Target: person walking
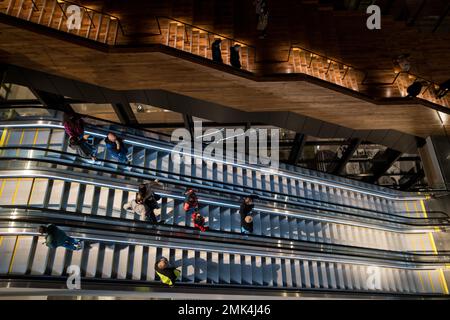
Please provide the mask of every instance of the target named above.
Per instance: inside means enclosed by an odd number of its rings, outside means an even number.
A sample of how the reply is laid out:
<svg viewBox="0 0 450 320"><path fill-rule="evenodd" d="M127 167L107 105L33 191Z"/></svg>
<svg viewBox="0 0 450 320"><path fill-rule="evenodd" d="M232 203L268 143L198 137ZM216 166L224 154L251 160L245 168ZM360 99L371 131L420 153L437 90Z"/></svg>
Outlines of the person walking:
<svg viewBox="0 0 450 320"><path fill-rule="evenodd" d="M410 85L407 89L407 97L412 98L414 98L418 96L421 92L423 87L423 83L420 81L415 81L414 83Z"/></svg>
<svg viewBox="0 0 450 320"><path fill-rule="evenodd" d="M212 44L211 48L212 52L212 60L219 63L223 63L223 61L221 53L221 44L222 40L220 39L216 39Z"/></svg>
<svg viewBox="0 0 450 320"><path fill-rule="evenodd" d="M241 68L240 55L240 46L239 44L235 44L235 45L230 47L230 63L233 67L237 68Z"/></svg>
<svg viewBox="0 0 450 320"><path fill-rule="evenodd" d="M75 251L83 249L83 242L80 240L69 236L62 230L53 224L50 224L46 226L40 226L38 230L41 235L45 235L45 243L47 247L52 248L63 247L69 250Z"/></svg>

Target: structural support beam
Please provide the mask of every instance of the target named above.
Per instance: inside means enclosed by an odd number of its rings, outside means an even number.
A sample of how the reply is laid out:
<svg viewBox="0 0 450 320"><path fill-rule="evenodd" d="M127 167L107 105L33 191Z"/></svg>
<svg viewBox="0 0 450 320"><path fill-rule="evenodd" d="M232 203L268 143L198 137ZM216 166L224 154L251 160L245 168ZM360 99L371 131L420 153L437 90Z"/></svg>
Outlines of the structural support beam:
<svg viewBox="0 0 450 320"><path fill-rule="evenodd" d="M417 6L415 11L413 15L408 19L407 24L409 26L413 26L415 23L420 14L423 10L425 6L427 1L426 0L422 0L420 4L418 5Z"/></svg>
<svg viewBox="0 0 450 320"><path fill-rule="evenodd" d="M194 135L194 123L193 118L192 116L187 114L183 114L184 126L190 133L193 140L194 138L195 140Z"/></svg>
<svg viewBox="0 0 450 320"><path fill-rule="evenodd" d="M425 174L423 169L419 169L416 173L414 168L412 168L408 173L408 175L404 175L399 181L399 185L401 190L405 190L406 191L410 189L412 187L419 181L425 177Z"/></svg>
<svg viewBox="0 0 450 320"><path fill-rule="evenodd" d="M301 133L296 133L292 147L292 148L289 155L288 162L289 164L296 165L300 159L301 155L302 155L302 151L306 141L306 135L305 135Z"/></svg>
<svg viewBox="0 0 450 320"><path fill-rule="evenodd" d="M367 178L364 180L371 183L375 183L393 164L400 157L402 153L392 149L388 148L383 152L379 152L374 156L372 168L373 176Z"/></svg>
<svg viewBox="0 0 450 320"><path fill-rule="evenodd" d="M328 172L334 174L338 175L342 172L346 165L350 160L355 152L363 141L359 138L356 138L351 140L349 145L347 146L340 159L337 160L337 161L330 165Z"/></svg>
<svg viewBox="0 0 450 320"><path fill-rule="evenodd" d="M138 122L131 107L128 103L113 103L112 106L119 120L122 124L129 125L134 125L138 123Z"/></svg>
<svg viewBox="0 0 450 320"><path fill-rule="evenodd" d="M432 31L433 33L437 31L437 30L441 25L442 23L445 19L448 14L449 14L450 10L450 2L443 11L438 20Z"/></svg>
<svg viewBox="0 0 450 320"><path fill-rule="evenodd" d="M35 89L31 87L29 88L32 92L44 106L55 109L60 110L64 112L74 112L74 111L70 104L66 102L66 100L63 96L43 91Z"/></svg>

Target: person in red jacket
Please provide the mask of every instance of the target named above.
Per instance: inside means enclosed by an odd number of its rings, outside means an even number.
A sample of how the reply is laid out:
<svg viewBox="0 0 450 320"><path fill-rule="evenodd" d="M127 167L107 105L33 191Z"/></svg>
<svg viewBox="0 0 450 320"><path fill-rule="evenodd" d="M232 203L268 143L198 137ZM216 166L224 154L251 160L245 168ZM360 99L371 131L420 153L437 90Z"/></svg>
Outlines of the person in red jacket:
<svg viewBox="0 0 450 320"><path fill-rule="evenodd" d="M200 214L199 209L198 199L194 190L192 189L188 189L185 193L185 200L184 205L183 207L186 213L191 215L194 226L196 228L203 232L209 229L205 225L205 218Z"/></svg>
<svg viewBox="0 0 450 320"><path fill-rule="evenodd" d="M198 210L199 205L198 204L198 199L194 190L192 189L187 189L187 191L185 193L185 199L183 208L188 214L192 214L195 210L196 209Z"/></svg>
<svg viewBox="0 0 450 320"><path fill-rule="evenodd" d="M201 215L197 208L192 214L192 220L194 224L194 227L198 229L203 232L208 230L209 229L206 225L205 227L205 218L202 216Z"/></svg>

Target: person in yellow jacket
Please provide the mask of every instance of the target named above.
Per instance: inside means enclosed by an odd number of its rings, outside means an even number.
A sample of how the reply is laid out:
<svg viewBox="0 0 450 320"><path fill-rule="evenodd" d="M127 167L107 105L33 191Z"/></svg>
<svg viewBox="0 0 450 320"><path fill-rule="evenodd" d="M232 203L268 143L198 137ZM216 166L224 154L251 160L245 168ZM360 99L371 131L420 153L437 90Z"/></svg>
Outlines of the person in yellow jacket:
<svg viewBox="0 0 450 320"><path fill-rule="evenodd" d="M155 269L156 273L159 277L162 283L166 284L170 286L173 286L176 280L177 280L181 273L180 271L173 267L170 267L169 263L167 259L163 257L163 258L159 259L155 264Z"/></svg>

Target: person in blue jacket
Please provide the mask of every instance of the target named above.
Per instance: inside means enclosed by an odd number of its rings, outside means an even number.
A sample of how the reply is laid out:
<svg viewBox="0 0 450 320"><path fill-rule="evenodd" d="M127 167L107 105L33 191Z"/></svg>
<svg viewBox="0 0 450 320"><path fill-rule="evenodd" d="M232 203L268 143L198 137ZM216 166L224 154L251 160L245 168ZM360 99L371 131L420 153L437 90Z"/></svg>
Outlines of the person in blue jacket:
<svg viewBox="0 0 450 320"><path fill-rule="evenodd" d="M122 163L124 163L128 162L128 160L127 156L128 150L124 143L122 138L119 137L115 134L111 132L110 131L104 141L107 149L108 151L111 155L113 159L117 160Z"/></svg>
<svg viewBox="0 0 450 320"><path fill-rule="evenodd" d="M61 246L69 250L79 250L83 248L83 244L81 240L73 238L69 236L62 230L53 224L50 224L46 226L40 226L38 230L40 234L45 235L45 244L50 248L56 248Z"/></svg>

